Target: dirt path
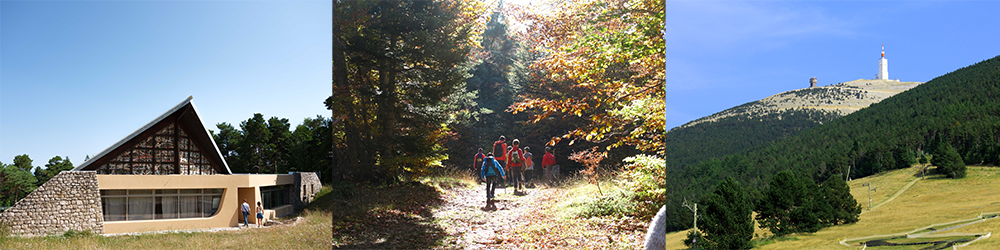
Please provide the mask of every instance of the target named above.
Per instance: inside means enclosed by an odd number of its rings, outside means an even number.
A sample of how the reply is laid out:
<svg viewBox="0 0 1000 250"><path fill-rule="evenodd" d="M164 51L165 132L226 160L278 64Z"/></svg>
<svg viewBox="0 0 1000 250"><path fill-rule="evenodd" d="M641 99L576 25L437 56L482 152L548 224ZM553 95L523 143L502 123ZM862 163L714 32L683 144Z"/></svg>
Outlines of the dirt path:
<svg viewBox="0 0 1000 250"><path fill-rule="evenodd" d="M920 180L920 178L916 178L910 182L887 199L877 204L870 209L861 213L863 213L875 210L884 204L890 202L901 195L904 192L918 181Z"/></svg>
<svg viewBox="0 0 1000 250"><path fill-rule="evenodd" d="M486 249L517 247L525 242L518 242L516 237L511 237L517 228L523 228L532 223L537 223L538 213L560 189L550 188L539 186L532 188L525 189L524 194L513 194L513 188L496 188L496 210L486 208L485 195L485 184L472 187L456 188L448 190L444 198L445 203L432 212L434 217L438 219L438 223L449 236L445 240L443 248Z"/></svg>

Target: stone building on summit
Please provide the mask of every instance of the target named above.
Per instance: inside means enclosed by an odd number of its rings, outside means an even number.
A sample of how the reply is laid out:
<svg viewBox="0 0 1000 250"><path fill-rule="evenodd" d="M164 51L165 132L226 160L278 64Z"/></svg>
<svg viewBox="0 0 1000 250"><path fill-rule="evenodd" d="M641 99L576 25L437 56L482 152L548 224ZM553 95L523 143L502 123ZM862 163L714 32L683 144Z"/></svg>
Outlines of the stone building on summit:
<svg viewBox="0 0 1000 250"><path fill-rule="evenodd" d="M313 172L295 172L287 174L233 174L200 117L192 101L192 96L188 98L144 126L70 171L60 173L0 215L0 222L10 226L13 234L25 236L37 236L61 233L69 230L88 231L100 234L233 227L242 223L243 219L239 206L245 198L250 205L260 201L265 209L265 218L272 219L301 209L312 200L321 187L317 174ZM249 217L250 223L255 223L255 216Z"/></svg>

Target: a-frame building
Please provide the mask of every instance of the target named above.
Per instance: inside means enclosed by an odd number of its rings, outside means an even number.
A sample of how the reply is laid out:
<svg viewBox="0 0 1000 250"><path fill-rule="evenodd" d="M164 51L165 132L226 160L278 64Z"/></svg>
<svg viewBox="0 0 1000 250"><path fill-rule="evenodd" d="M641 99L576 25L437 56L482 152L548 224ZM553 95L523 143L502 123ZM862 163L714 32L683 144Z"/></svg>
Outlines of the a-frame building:
<svg viewBox="0 0 1000 250"><path fill-rule="evenodd" d="M231 174L227 164L224 160L209 132L204 126L195 106L192 102L193 96L187 99L169 110L152 121L115 144L73 169L73 171L95 171L99 174L132 175L156 175L173 174L190 175Z"/></svg>
<svg viewBox="0 0 1000 250"><path fill-rule="evenodd" d="M302 208L312 200L321 187L317 174L313 172L294 172L287 174L233 174L199 115L190 96L182 102L72 170L61 172L0 215L0 223L9 224L14 235L31 236L58 234L69 230L86 231L102 234L233 227L258 222L253 213L244 220L240 207L244 200L253 208L259 202L263 208L264 219L271 219L289 214Z"/></svg>

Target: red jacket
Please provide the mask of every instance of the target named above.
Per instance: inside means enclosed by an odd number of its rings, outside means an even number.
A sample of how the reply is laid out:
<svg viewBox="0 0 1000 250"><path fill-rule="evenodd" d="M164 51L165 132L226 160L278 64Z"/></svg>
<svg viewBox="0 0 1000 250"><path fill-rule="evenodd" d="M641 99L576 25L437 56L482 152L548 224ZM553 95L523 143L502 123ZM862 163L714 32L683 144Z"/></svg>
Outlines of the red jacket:
<svg viewBox="0 0 1000 250"><path fill-rule="evenodd" d="M550 166L556 165L556 163L554 155L549 152L545 152L547 153L543 156L542 165L543 168L546 168Z"/></svg>
<svg viewBox="0 0 1000 250"><path fill-rule="evenodd" d="M508 167L520 167L524 165L525 163L524 153L522 149L518 148L514 148L509 152L507 154L508 158L507 159L507 163ZM515 163L511 160L513 156L512 155L513 152L518 152L518 157L521 161L519 163Z"/></svg>
<svg viewBox="0 0 1000 250"><path fill-rule="evenodd" d="M480 166L482 166L483 162L486 157L486 155L481 153L477 153L474 158L474 161L473 170L475 170L479 169Z"/></svg>
<svg viewBox="0 0 1000 250"><path fill-rule="evenodd" d="M497 161L505 161L506 159L506 151L507 145L505 142L501 141L496 141L493 146L493 152L492 152L494 156ZM496 149L498 144L502 145L501 146L502 151L497 153Z"/></svg>

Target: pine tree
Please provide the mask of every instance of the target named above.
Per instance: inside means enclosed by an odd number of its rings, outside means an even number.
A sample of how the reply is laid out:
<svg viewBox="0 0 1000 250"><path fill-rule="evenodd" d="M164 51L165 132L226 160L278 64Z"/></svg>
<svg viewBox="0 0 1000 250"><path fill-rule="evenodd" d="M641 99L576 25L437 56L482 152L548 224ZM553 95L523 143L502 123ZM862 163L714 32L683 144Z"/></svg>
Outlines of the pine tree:
<svg viewBox="0 0 1000 250"><path fill-rule="evenodd" d="M801 179L796 178L790 171L783 171L775 175L766 191L756 205L757 219L761 226L768 229L777 236L793 233L804 232L815 232L824 227L829 225L828 221L831 216L827 216L833 209L830 203L823 197L823 193L817 185L809 178Z"/></svg>
<svg viewBox="0 0 1000 250"><path fill-rule="evenodd" d="M800 204L796 202L801 196L801 186L791 172L787 171L783 171L775 175L770 183L761 200L758 201L755 210L757 214L756 218L763 228L767 228L774 234L779 236L796 232L791 219L793 209Z"/></svg>
<svg viewBox="0 0 1000 250"><path fill-rule="evenodd" d="M846 182L839 176L832 176L823 183L822 189L824 193L824 197L832 209L826 218L830 224L834 225L843 224L850 224L858 221L858 217L861 212L861 207L850 193L850 189Z"/></svg>
<svg viewBox="0 0 1000 250"><path fill-rule="evenodd" d="M704 232L708 248L729 249L748 249L753 247L752 240L754 229L754 224L751 215L753 208L747 194L741 185L731 177L727 177L724 181L717 186L715 192L709 195L705 202L706 208L698 228Z"/></svg>
<svg viewBox="0 0 1000 250"><path fill-rule="evenodd" d="M939 142L934 153L934 156L931 160L931 164L938 167L938 172L943 174L950 178L963 178L966 174L966 166L956 150L947 141Z"/></svg>

